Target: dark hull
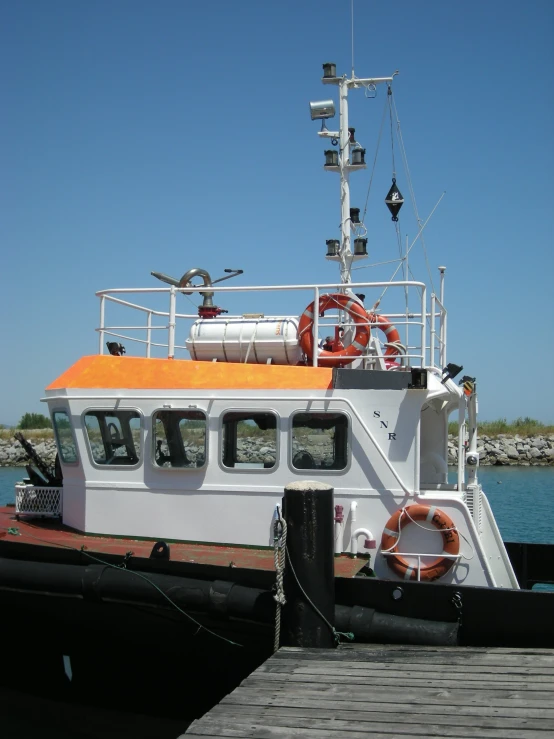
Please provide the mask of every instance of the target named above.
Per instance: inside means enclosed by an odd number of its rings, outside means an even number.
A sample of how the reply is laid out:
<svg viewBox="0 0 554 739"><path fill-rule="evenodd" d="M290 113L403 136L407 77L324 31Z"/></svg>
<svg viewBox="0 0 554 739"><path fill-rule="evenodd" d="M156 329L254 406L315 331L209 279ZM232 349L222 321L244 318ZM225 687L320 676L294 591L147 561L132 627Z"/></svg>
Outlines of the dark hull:
<svg viewBox="0 0 554 739"><path fill-rule="evenodd" d="M175 736L175 726L200 716L272 654L275 629L273 589L276 574L269 570L211 565L131 556L124 572L92 561L90 555L77 550L0 540L0 619L4 656L11 669L0 672L0 685L5 690L37 693L41 699L96 706L104 710L163 716L168 722L168 736ZM523 590L517 591L411 582L401 583L360 576L335 578L335 602L345 607L359 607L398 617L458 625L457 636L460 646L554 647L554 592ZM521 545L509 545L519 558L520 574L533 581L533 558L545 571L544 559L552 558L554 547L524 552ZM413 631L395 631L394 622L391 630L374 632L374 641L410 642ZM200 628L165 599L154 585L169 594L178 606L206 628ZM102 563L121 565L122 555L101 553ZM71 680L64 669L63 655L70 656Z"/></svg>

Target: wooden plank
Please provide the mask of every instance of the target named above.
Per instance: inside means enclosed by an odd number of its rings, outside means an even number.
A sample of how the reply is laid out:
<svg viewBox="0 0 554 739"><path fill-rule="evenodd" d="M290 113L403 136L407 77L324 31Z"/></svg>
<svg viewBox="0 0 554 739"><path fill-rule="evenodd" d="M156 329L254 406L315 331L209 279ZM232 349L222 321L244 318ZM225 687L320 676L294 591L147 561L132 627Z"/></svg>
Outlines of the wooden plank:
<svg viewBox="0 0 554 739"><path fill-rule="evenodd" d="M539 696L533 694L533 699L522 698L522 693L516 694L507 690L502 697L497 697L497 692L485 690L469 691L458 690L452 691L444 690L438 691L422 688L412 692L398 690L394 692L386 687L373 685L362 688L357 692L352 691L351 686L327 685L325 691L312 685L308 690L302 685L295 685L292 690L287 683L283 683L281 695L288 695L292 698L323 696L328 700L341 697L345 700L368 702L370 691L372 701L378 697L380 702L397 705L401 699L403 703L419 704L423 702L434 703L446 706L463 706L469 703L474 705L489 706L497 708L511 708L534 709L540 711L541 715L552 716L554 709L549 706L545 708L545 701L552 701L552 691L541 691ZM256 689L260 686L249 677L248 681L251 688Z"/></svg>
<svg viewBox="0 0 554 739"><path fill-rule="evenodd" d="M289 696L241 695L235 698L233 694L229 694L221 704L229 707L250 705L280 708L295 708L308 710L326 711L331 704L337 711L356 712L379 712L389 714L394 714L402 712L409 713L414 716L426 716L441 709L444 715L450 715L448 710L449 704L400 704L381 702L378 696L375 700L359 701L351 702L347 700L332 700L315 696ZM468 705L463 703L455 706L456 714L469 716L496 717L500 716L512 719L522 719L531 720L535 718L545 722L551 722L554 718L552 712L545 714L541 708L524 706L500 706L486 704L476 705Z"/></svg>
<svg viewBox="0 0 554 739"><path fill-rule="evenodd" d="M554 656L554 649L548 648L521 648L509 647L505 648L495 647L463 647L455 646L451 647L433 646L381 644L361 644L348 642L340 645L337 649L323 650L319 648L295 647L281 647L271 659L290 654L299 654L308 656L312 654L321 656L321 654L338 655L349 653L367 654L372 652L403 653L419 654L424 653L451 654L456 655L465 654L482 655L486 654L495 655L529 655L534 656L547 655Z"/></svg>
<svg viewBox="0 0 554 739"><path fill-rule="evenodd" d="M423 707L429 709L422 712L390 710L386 711L373 710L373 706L368 703L368 710L354 709L328 708L328 702L321 701L321 705L316 708L309 708L302 704L298 706L254 705L249 704L233 705L228 703L216 705L210 712L210 717L238 718L248 716L255 716L260 724L262 718L269 724L273 716L293 716L325 720L339 720L355 722L385 723L390 726L393 713L399 722L428 725L430 713L433 723L448 726L452 724L452 716L447 713L437 713L436 707ZM554 719L550 720L508 717L488 716L478 712L467 714L456 711L456 722L458 726L468 726L488 728L505 728L520 729L554 730Z"/></svg>
<svg viewBox="0 0 554 739"><path fill-rule="evenodd" d="M273 662L271 660L257 668L256 673L279 673L315 675L320 674L328 674L330 670L337 675L367 676L376 675L374 671L403 674L408 670L416 674L427 674L431 677L443 675L446 671L449 676L492 675L513 675L529 676L554 679L554 664L550 666L499 666L456 664L445 662L441 665L435 664L391 663L380 662L366 663L331 663L324 661L311 661L307 663L301 661Z"/></svg>
<svg viewBox="0 0 554 739"><path fill-rule="evenodd" d="M282 649L270 658L273 663L284 664L296 661L300 661L305 664L316 662L348 663L353 665L362 664L372 664L382 662L407 664L462 665L505 666L554 667L554 655L515 655L507 654L503 655L486 653L474 654L468 654L462 649L453 653L422 652L416 653L411 652L406 654L396 652L392 653L383 650L367 653L354 651L330 650L323 656L319 650L315 653L300 656L296 654L284 653Z"/></svg>
<svg viewBox="0 0 554 739"><path fill-rule="evenodd" d="M311 719L276 717L272 717L270 722L228 721L224 718L217 720L211 718L201 719L194 728L195 733L200 734L204 731L229 737L278 737L299 736L332 739L365 739L381 736L389 738L393 735L400 737L445 737L445 725L428 724L424 725L404 725L387 723L359 724L350 722L338 721L319 722ZM456 724L454 716L447 733L449 738L468 739L521 739L521 730L505 728L499 729L488 729L480 727L463 727ZM545 739L545 732L530 730L525 732L525 739Z"/></svg>
<svg viewBox="0 0 554 739"><path fill-rule="evenodd" d="M286 648L280 650L205 716L192 724L186 737L281 739L297 737L304 739L415 739L447 736L451 739L545 739L554 735L554 650L407 647L403 645L347 645L334 650Z"/></svg>
<svg viewBox="0 0 554 739"><path fill-rule="evenodd" d="M365 677L365 682L378 679L380 683L398 687L407 686L420 686L424 687L430 684L437 689L444 688L452 689L458 687L460 683L476 687L484 684L485 680L476 676L462 679L441 677L440 673L429 677L408 671L389 674L370 673ZM281 682L285 680L292 683L309 683L323 685L332 684L341 679L340 675L324 674L314 676L291 674L255 673L252 677L246 679L245 683L254 679L260 682ZM520 677L512 677L507 675L495 682L495 686L507 688L519 686L519 690L530 685L534 688L542 690L552 689L554 682L545 678L536 678L524 680ZM349 680L349 684L357 684L353 681Z"/></svg>

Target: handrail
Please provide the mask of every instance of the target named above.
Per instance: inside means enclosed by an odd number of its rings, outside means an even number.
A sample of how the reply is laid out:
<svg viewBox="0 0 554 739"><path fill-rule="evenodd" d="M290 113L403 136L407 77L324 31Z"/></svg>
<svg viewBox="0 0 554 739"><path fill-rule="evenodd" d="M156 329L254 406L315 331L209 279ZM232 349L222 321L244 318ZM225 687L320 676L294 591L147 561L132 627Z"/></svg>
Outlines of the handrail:
<svg viewBox="0 0 554 739"><path fill-rule="evenodd" d="M166 347L170 358L175 357L175 350L187 348L175 343L176 320L197 320L197 314L178 313L176 309L176 293L201 293L206 290L204 285L182 288L172 286L151 288L113 288L99 291L95 294L100 298L100 326L95 330L99 332L99 352L104 354L104 338L108 335L146 345L146 357L151 357L151 347ZM435 360L438 347L440 366L445 366L446 352L446 311L438 297L432 293L429 312L426 306L426 287L423 282L412 280L388 281L315 284L257 286L213 286L213 293L237 293L291 291L313 291L315 305L319 305L319 298L322 292L390 287L418 289L420 304L418 311L406 313L392 312L386 315L399 326L404 327L407 335L409 326L418 326L420 335L419 344L407 346L405 358L426 366L429 355L429 366L437 366ZM147 325L106 325L106 301L147 314ZM169 295L169 311L164 311L148 307L128 300L123 297L131 294L140 295ZM166 330L169 334L167 343L151 342L152 331ZM140 340L133 336L123 336L119 331L146 331L146 340ZM321 325L336 325L320 322L318 312L314 311L313 331L316 338ZM166 324L157 326L152 323L152 316L168 320ZM426 327L427 320L431 325L430 341L427 346ZM312 358L312 366L319 366L316 352ZM437 337L436 318L440 318L439 334ZM327 314L326 318L333 319L336 314ZM226 316L230 320L236 316Z"/></svg>

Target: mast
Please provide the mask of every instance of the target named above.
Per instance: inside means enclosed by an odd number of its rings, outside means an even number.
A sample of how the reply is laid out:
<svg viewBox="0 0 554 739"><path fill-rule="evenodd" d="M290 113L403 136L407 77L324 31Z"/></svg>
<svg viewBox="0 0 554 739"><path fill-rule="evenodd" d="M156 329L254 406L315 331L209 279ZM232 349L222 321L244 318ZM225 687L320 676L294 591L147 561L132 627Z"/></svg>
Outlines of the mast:
<svg viewBox="0 0 554 739"><path fill-rule="evenodd" d="M322 79L323 84L331 84L339 86L339 131L328 131L324 120L335 116L335 110L333 100L310 103L312 119L322 119L322 129L317 134L324 138L330 138L333 145L339 144L338 157L332 155L336 152L326 151L326 170L338 172L340 177L341 221L341 237L337 251L330 247L326 258L340 262L341 283L351 283L351 269L353 261L361 257L366 256L365 252L358 256L352 248L351 237L354 226L351 219L349 172L367 168L363 159L365 151L359 146L349 128L348 107L348 89L364 88L373 92L376 85L383 83L390 84L397 72L390 77L378 78L357 78L353 71L350 78L345 75L336 77L336 63L324 63L323 67L324 73ZM362 153L355 158L352 156L354 148Z"/></svg>
<svg viewBox="0 0 554 739"><path fill-rule="evenodd" d="M341 258L340 274L342 283L347 283L351 281L351 268L353 257L351 246L351 235L352 227L350 215L350 188L349 184L350 162L350 137L348 129L348 89L347 80L343 78L339 85L339 143L340 147L339 156L341 208L341 246L339 254Z"/></svg>

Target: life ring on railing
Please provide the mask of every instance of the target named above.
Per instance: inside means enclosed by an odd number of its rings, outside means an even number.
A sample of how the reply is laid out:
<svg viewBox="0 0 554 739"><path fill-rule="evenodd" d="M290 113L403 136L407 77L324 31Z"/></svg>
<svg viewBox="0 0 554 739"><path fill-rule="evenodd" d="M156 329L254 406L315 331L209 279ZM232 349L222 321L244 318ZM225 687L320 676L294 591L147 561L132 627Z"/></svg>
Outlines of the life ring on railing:
<svg viewBox="0 0 554 739"><path fill-rule="evenodd" d="M355 324L356 332L351 344L344 348L337 335L333 350L320 349L318 355L318 365L324 367L342 367L350 363L363 352L369 343L370 333L368 314L360 302L345 293L322 295L319 300L319 315L323 314L330 308L337 307L346 312ZM314 301L306 309L300 318L298 329L298 339L303 352L309 359L313 359L314 345L313 331L314 315Z"/></svg>
<svg viewBox="0 0 554 739"><path fill-rule="evenodd" d="M402 345L399 332L389 319L382 315L370 312L369 311L368 316L371 325L375 324L380 330L384 332L386 337L384 358L387 369L399 366L392 358L401 354L405 351L405 347Z"/></svg>
<svg viewBox="0 0 554 739"><path fill-rule="evenodd" d="M459 553L460 545L458 532L452 520L442 511L435 506L415 504L396 511L388 521L383 531L381 542L381 551L387 553L385 557L388 565L396 575L406 580L432 581L443 577L453 566L455 559L448 557L439 557L428 564L419 568L419 578L417 565L410 565L407 560L399 554L397 549L402 529L411 522L425 522L432 523L441 534L444 542L443 554L450 555L455 558Z"/></svg>

